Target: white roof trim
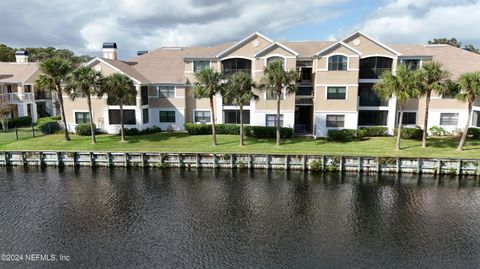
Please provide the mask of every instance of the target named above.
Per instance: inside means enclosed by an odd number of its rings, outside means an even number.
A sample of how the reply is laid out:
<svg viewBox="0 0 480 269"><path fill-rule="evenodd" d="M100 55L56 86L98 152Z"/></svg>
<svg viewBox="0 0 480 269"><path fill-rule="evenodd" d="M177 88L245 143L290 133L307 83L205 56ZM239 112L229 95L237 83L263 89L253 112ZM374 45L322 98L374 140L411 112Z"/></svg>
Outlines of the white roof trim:
<svg viewBox="0 0 480 269"><path fill-rule="evenodd" d="M351 34L343 38L342 41L343 41L355 35L355 34L359 34L365 37L371 41L377 44L386 49L394 54L398 56L402 55L401 53L380 42L367 35L360 31L356 31Z"/></svg>
<svg viewBox="0 0 480 269"><path fill-rule="evenodd" d="M273 41L265 36L258 32L256 32L250 35L238 42L233 45L217 55L217 56L215 57L220 58L225 54L238 47L242 45L247 41L252 38L252 37L257 36L261 37L271 43L273 42Z"/></svg>
<svg viewBox="0 0 480 269"><path fill-rule="evenodd" d="M97 57L93 58L93 59L86 63L83 64L86 66L90 66L97 61L101 62L104 64L105 64L118 72L127 76L132 79L132 80L138 84L142 84L142 83L133 77L128 74L127 74L116 67L105 61L101 58Z"/></svg>
<svg viewBox="0 0 480 269"><path fill-rule="evenodd" d="M339 42L334 43L331 45L325 48L317 53L315 54L318 55L319 55L333 48L338 45L339 45L343 46L350 50L354 52L358 55L362 55L363 54L359 51L350 46L342 41L337 41Z"/></svg>
<svg viewBox="0 0 480 269"><path fill-rule="evenodd" d="M291 53L296 56L300 55L295 51L292 49L291 49L284 45L279 42L275 42L271 44L258 52L254 55L256 57L269 49L275 46L276 45Z"/></svg>

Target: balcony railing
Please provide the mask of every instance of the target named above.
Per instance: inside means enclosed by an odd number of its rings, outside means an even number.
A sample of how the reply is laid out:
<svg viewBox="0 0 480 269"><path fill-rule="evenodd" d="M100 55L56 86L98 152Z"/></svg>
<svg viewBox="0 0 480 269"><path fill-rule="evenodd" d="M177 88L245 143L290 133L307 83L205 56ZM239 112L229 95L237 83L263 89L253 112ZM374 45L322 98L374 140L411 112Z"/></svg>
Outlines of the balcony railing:
<svg viewBox="0 0 480 269"><path fill-rule="evenodd" d="M360 68L359 77L361 79L379 79L380 77L384 72L391 71L391 68Z"/></svg>
<svg viewBox="0 0 480 269"><path fill-rule="evenodd" d="M51 99L52 97L52 93L49 91L37 91L35 94L35 98L36 100L47 99Z"/></svg>
<svg viewBox="0 0 480 269"><path fill-rule="evenodd" d="M297 134L312 134L314 129L315 129L313 124L294 124L294 133Z"/></svg>
<svg viewBox="0 0 480 269"><path fill-rule="evenodd" d="M8 103L19 103L21 102L19 98L17 93L4 93L6 94L1 94L0 97L2 100Z"/></svg>
<svg viewBox="0 0 480 269"><path fill-rule="evenodd" d="M313 99L311 98L299 98L301 99L296 99L295 102L296 105L313 105Z"/></svg>
<svg viewBox="0 0 480 269"><path fill-rule="evenodd" d="M25 93L24 95L23 102L34 102L35 98L34 99L34 94L32 93Z"/></svg>
<svg viewBox="0 0 480 269"><path fill-rule="evenodd" d="M223 69L223 73L227 75L232 75L239 72L243 72L247 74L251 74L251 69Z"/></svg>
<svg viewBox="0 0 480 269"><path fill-rule="evenodd" d="M313 87L298 87L297 90L296 95L299 96L312 96L313 94Z"/></svg>

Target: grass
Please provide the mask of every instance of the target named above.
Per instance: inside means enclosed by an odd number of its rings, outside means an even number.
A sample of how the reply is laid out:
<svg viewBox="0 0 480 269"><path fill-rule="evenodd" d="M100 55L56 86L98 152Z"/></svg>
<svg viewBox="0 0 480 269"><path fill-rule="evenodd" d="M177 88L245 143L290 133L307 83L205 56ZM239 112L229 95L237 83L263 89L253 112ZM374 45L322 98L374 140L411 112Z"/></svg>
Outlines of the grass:
<svg viewBox="0 0 480 269"><path fill-rule="evenodd" d="M81 151L113 151L176 152L259 153L302 154L312 154L364 156L383 156L424 157L480 158L480 140L468 140L464 152L455 151L458 144L458 138L444 137L429 137L429 147L425 149L421 148L421 142L412 140L402 140L402 151L394 151L394 137L377 137L355 142L332 142L325 140L315 140L311 138L301 138L283 139L280 147L275 146L275 139L263 139L247 138L244 147L239 147L239 137L235 135L218 135L218 146L214 147L210 135L189 136L185 133L164 133L127 137L127 142L123 143L119 141L119 137L114 135L97 135L97 145L91 144L91 138L87 136L81 136L71 135L72 141L64 141L62 134L40 136L33 138L29 136L23 136L17 142L14 133L5 134L0 132L0 150L44 150Z"/></svg>

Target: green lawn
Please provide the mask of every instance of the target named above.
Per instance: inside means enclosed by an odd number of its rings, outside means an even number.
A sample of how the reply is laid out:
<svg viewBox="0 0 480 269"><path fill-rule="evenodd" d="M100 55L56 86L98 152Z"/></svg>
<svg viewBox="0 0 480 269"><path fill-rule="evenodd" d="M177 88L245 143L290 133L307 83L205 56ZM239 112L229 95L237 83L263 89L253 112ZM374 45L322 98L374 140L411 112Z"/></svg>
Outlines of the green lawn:
<svg viewBox="0 0 480 269"><path fill-rule="evenodd" d="M429 142L430 146L426 149L421 149L421 141L402 140L402 150L397 153L394 149L394 137L384 137L370 138L363 141L342 143L323 140L315 140L311 138L295 138L282 140L283 144L279 147L275 146L274 139L260 139L246 138L246 146L242 147L238 145L238 136L232 135L218 135L218 146L214 147L211 143L211 136L207 135L192 136L182 133L163 133L148 135L127 137L127 143L121 143L118 136L108 135L99 135L97 144L92 146L90 137L71 135L72 141L68 142L63 141L63 136L60 134L41 136L34 138L24 136L17 142L14 135L12 140L12 133L6 134L0 133L0 150L56 150L73 151L77 150L96 151L109 151L186 152L270 153L305 154L346 155L381 156L428 157L447 157L480 158L480 141L468 140L464 152L457 152L456 147L458 143L458 138L444 138L432 137Z"/></svg>

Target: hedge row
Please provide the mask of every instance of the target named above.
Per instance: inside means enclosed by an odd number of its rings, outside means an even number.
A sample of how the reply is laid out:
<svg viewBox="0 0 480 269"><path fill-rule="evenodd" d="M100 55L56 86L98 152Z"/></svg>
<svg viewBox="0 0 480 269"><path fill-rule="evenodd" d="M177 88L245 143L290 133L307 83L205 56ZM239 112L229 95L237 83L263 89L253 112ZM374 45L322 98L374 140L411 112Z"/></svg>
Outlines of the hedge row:
<svg viewBox="0 0 480 269"><path fill-rule="evenodd" d="M30 127L32 124L32 118L27 116L23 117L21 117L8 119L7 126L9 128L26 127ZM3 127L1 123L0 124L0 129L3 129Z"/></svg>
<svg viewBox="0 0 480 269"><path fill-rule="evenodd" d="M365 133L363 134L367 137L375 137L388 136L388 128L386 127L375 126L371 127L363 127L359 129L364 130Z"/></svg>
<svg viewBox="0 0 480 269"><path fill-rule="evenodd" d="M267 138L276 138L276 127L250 126L246 125L248 126L244 126L245 135L250 137ZM207 135L212 133L212 128L211 124L203 124L189 123L185 123L184 125L187 132L191 135ZM240 126L236 124L216 124L216 133L219 134L238 135L240 132ZM293 128L281 128L281 138L289 138L293 136Z"/></svg>
<svg viewBox="0 0 480 269"><path fill-rule="evenodd" d="M160 127L154 126L155 127L151 127L141 130L136 129L138 128L126 128L125 131L125 135L128 136L144 135L149 134L160 133L161 131ZM120 130L118 134L120 135Z"/></svg>
<svg viewBox="0 0 480 269"><path fill-rule="evenodd" d="M334 141L349 142L355 140L360 140L364 138L365 136L366 131L363 129L330 129L332 130L328 130L328 139Z"/></svg>
<svg viewBox="0 0 480 269"><path fill-rule="evenodd" d="M90 124L78 124L77 126L76 124L75 130L76 134L82 136L91 136L91 128ZM96 127L94 123L94 128L96 131ZM98 133L97 131L94 132Z"/></svg>
<svg viewBox="0 0 480 269"><path fill-rule="evenodd" d="M404 139L421 140L423 136L423 131L421 128L417 127L415 128L402 128L401 133L401 138ZM397 128L395 128L394 130L394 134L396 137L397 133Z"/></svg>

